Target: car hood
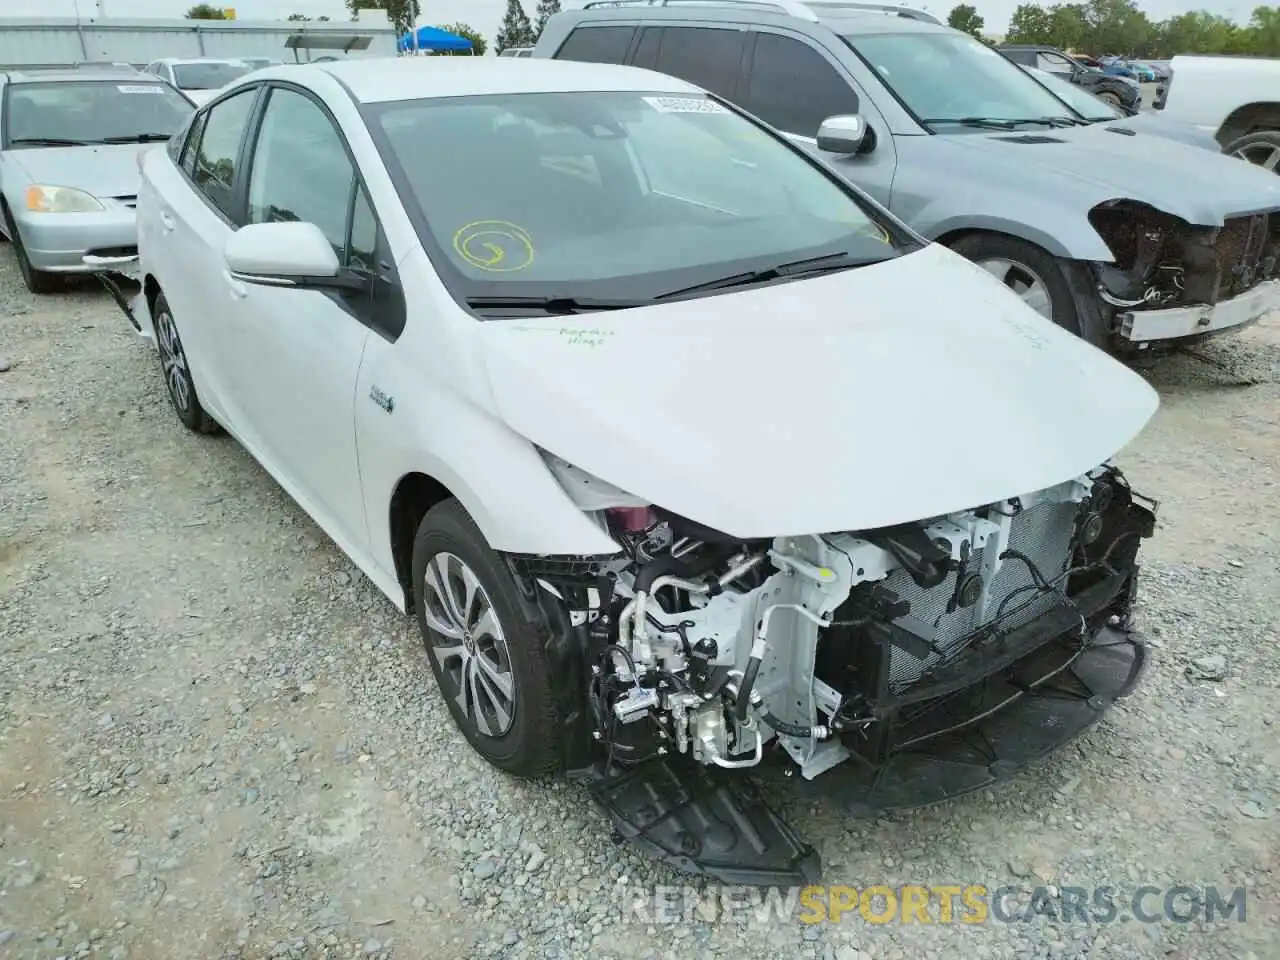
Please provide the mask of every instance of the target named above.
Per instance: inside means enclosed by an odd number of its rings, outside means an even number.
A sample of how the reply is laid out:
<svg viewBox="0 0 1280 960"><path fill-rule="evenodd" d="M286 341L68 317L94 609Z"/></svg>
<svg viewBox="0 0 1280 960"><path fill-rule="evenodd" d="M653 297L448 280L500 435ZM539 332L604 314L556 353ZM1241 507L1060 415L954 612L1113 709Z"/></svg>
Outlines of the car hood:
<svg viewBox="0 0 1280 960"><path fill-rule="evenodd" d="M185 95L199 107L211 100L219 91L218 89L185 89L181 91Z"/></svg>
<svg viewBox="0 0 1280 960"><path fill-rule="evenodd" d="M25 171L33 183L82 189L97 197L135 196L138 192L140 177L137 158L140 151L154 147L156 143L33 148L10 151L9 157Z"/></svg>
<svg viewBox="0 0 1280 960"><path fill-rule="evenodd" d="M1173 140L1216 153L1221 153L1221 146L1211 133L1192 124L1161 115L1154 112L1141 112L1132 116L1113 120L1098 122L1099 126L1110 126L1133 130L1138 133ZM1148 145L1147 149L1154 150L1163 149L1162 145Z"/></svg>
<svg viewBox="0 0 1280 960"><path fill-rule="evenodd" d="M569 318L491 321L478 325L495 412L529 441L627 492L729 534L746 538L874 528L948 513L1035 491L1082 474L1113 456L1139 432L1158 407L1157 395L1144 380L1113 359L1041 317L981 269L936 244L893 261L828 276L638 309Z"/></svg>
<svg viewBox="0 0 1280 960"><path fill-rule="evenodd" d="M937 136L944 166L951 160L957 172L968 169L988 180L1025 184L1037 193L1054 190L1053 180L1070 181L1077 192L1093 198L1088 206L1116 198L1140 201L1195 225L1220 226L1227 217L1280 208L1280 177L1240 160L1167 139L1155 144L1147 137L1109 132L1116 124L1100 123L1072 128L1030 130L986 135L960 134ZM1189 185L1212 185L1195 189Z"/></svg>

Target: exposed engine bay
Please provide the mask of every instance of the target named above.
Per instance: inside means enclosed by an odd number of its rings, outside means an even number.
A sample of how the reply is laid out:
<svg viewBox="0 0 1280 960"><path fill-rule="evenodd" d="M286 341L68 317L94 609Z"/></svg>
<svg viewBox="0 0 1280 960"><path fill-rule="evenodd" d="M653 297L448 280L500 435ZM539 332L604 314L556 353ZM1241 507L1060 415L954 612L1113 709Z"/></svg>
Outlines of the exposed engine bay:
<svg viewBox="0 0 1280 960"><path fill-rule="evenodd" d="M1140 540L1154 532L1155 505L1134 494L1118 469L1105 466L1053 487L953 514L877 530L743 541L649 505L605 506L597 514L624 552L612 558L508 556L513 570L565 634L549 640L566 726L589 738L587 748L567 765L593 781L618 830L681 866L747 882L776 882L793 875L812 853L755 799L735 799L723 793L721 772L782 766L794 783L831 779L850 806L868 813L940 800L976 789L1069 738L1131 687L1142 667L1141 648L1128 637ZM990 723L1013 715L1018 701L1037 702L1029 731L992 735ZM975 731L991 749L960 742ZM767 850L780 844L788 851L781 864ZM731 839L748 822L753 840ZM1122 645L1130 652L1098 667Z"/></svg>
<svg viewBox="0 0 1280 960"><path fill-rule="evenodd" d="M1126 310L1167 308L1188 305L1210 305L1241 295L1261 282L1280 277L1280 213L1262 213L1228 218L1221 227L1197 226L1141 203L1117 201L1095 207L1089 215L1090 222L1111 248L1116 262L1097 265L1099 295L1110 306Z"/></svg>

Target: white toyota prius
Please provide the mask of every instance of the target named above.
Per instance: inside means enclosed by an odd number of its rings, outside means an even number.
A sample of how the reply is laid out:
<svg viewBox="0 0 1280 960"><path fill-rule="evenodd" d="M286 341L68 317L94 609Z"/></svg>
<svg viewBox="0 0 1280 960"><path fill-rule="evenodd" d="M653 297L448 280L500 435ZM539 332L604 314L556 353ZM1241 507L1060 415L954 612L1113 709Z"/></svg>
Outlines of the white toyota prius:
<svg viewBox="0 0 1280 960"><path fill-rule="evenodd" d="M817 870L815 852L753 794L749 773L796 772L866 813L955 797L1009 774L1085 728L1141 674L1142 644L1130 625L1140 541L1154 530L1154 510L1109 462L1154 414L1156 395L1135 373L1037 314L984 270L919 236L763 123L688 83L644 70L576 62L409 58L266 69L222 89L171 143L144 156L138 214L142 291L125 312L155 348L179 419L197 433L225 429L263 465L398 608L416 615L440 693L470 744L496 767L524 777L562 770L581 777L623 834L678 866L737 882L790 883ZM863 136L860 117L846 114L824 122L817 146L839 152Z"/></svg>

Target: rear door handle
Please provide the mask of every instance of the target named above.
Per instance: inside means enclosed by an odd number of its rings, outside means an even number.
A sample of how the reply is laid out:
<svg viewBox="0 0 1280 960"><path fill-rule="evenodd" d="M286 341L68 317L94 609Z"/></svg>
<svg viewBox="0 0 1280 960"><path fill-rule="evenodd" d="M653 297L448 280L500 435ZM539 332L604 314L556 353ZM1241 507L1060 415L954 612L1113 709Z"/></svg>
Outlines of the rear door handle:
<svg viewBox="0 0 1280 960"><path fill-rule="evenodd" d="M229 287L233 297L240 299L247 297L249 291L247 285L238 280L228 271L223 271L224 279Z"/></svg>
<svg viewBox="0 0 1280 960"><path fill-rule="evenodd" d="M160 211L159 217L162 227L165 232L172 232L175 228L175 222L172 216L168 213L164 211Z"/></svg>

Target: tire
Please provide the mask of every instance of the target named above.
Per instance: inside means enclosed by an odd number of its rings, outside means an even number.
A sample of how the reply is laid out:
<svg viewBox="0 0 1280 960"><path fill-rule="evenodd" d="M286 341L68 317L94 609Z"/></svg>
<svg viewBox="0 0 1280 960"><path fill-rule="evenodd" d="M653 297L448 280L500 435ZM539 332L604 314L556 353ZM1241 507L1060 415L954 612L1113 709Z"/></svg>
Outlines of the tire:
<svg viewBox="0 0 1280 960"><path fill-rule="evenodd" d="M436 683L456 725L473 748L493 766L519 777L539 777L555 771L560 761L560 737L544 648L520 603L513 578L460 504L452 499L432 507L422 519L414 541L412 563L416 615ZM459 617L457 599L450 608L441 598L442 591L460 600L469 592L472 606ZM465 630L457 629L459 618L465 622Z"/></svg>
<svg viewBox="0 0 1280 960"><path fill-rule="evenodd" d="M1095 94L1098 98L1111 105L1118 108L1123 108L1123 103L1121 97L1114 92L1108 90Z"/></svg>
<svg viewBox="0 0 1280 960"><path fill-rule="evenodd" d="M35 269L32 265L15 223L11 217L7 205L3 211L6 222L6 228L10 237L15 258L24 284L31 293L38 295L52 294L64 289L62 278L55 274Z"/></svg>
<svg viewBox="0 0 1280 960"><path fill-rule="evenodd" d="M202 407L191 375L187 356L166 298L161 292L157 297L152 310L152 318L159 358L167 392L175 412L183 425L193 432L204 434L215 434L221 429Z"/></svg>
<svg viewBox="0 0 1280 960"><path fill-rule="evenodd" d="M1280 131L1266 130L1248 134L1237 139L1226 146L1223 151L1227 155L1238 157L1272 172L1280 172Z"/></svg>
<svg viewBox="0 0 1280 960"><path fill-rule="evenodd" d="M954 251L985 268L1017 293L1024 294L1020 286L1028 280L1039 282L1043 290L1044 301L1028 286L1025 290L1024 301L1055 323L1077 336L1081 336L1081 324L1078 310L1060 260L1041 248L1017 238L996 234L977 233L964 236L951 245ZM999 272L1007 266L1004 275Z"/></svg>

